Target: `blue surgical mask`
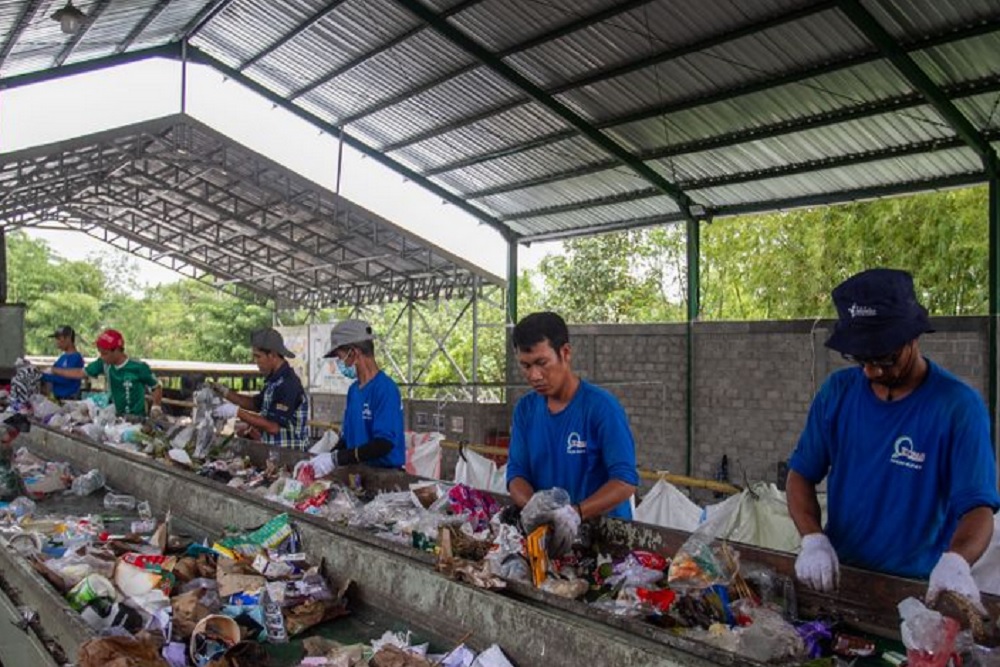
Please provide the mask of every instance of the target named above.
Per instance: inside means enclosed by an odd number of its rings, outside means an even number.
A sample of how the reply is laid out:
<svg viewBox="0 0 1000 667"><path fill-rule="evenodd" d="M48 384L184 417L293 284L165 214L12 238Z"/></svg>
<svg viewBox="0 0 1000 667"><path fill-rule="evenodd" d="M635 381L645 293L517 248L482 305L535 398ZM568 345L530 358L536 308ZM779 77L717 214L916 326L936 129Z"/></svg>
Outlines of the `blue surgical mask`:
<svg viewBox="0 0 1000 667"><path fill-rule="evenodd" d="M335 357L335 361L338 371L346 378L350 380L355 380L357 377L357 370L355 366L348 366L340 357Z"/></svg>

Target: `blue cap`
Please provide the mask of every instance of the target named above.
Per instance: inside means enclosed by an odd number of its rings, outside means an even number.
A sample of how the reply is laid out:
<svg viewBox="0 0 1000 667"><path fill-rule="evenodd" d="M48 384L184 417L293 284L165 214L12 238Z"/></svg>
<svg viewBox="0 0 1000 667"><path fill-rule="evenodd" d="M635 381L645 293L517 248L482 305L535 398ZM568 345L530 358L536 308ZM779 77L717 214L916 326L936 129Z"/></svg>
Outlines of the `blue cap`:
<svg viewBox="0 0 1000 667"><path fill-rule="evenodd" d="M932 331L926 309L917 302L912 277L908 272L896 269L876 268L859 273L847 279L832 291L832 297L838 313L838 321L825 345L839 352L861 358L873 358L890 354L921 335Z"/></svg>

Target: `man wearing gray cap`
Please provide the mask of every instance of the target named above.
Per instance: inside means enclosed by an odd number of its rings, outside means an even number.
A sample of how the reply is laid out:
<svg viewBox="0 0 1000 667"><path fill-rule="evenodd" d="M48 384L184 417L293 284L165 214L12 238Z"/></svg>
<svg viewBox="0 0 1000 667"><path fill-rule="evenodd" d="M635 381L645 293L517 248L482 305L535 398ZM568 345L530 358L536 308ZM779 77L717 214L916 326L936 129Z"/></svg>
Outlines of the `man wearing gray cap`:
<svg viewBox="0 0 1000 667"><path fill-rule="evenodd" d="M212 383L212 388L226 401L212 412L214 416L227 419L237 417L260 433L261 440L268 445L303 450L310 444L308 426L308 398L297 375L285 359L296 357L285 346L281 334L272 328L255 330L251 335L252 356L259 370L266 376L264 389L255 396L243 396L222 385Z"/></svg>
<svg viewBox="0 0 1000 667"><path fill-rule="evenodd" d="M405 463L405 447L402 399L397 385L379 367L374 357L374 338L370 324L360 320L351 319L339 322L331 332L330 350L324 358L333 358L340 372L348 379L355 380L348 390L339 449L332 452L316 456L309 462L316 477L324 477L340 465L363 463L377 467L402 468Z"/></svg>

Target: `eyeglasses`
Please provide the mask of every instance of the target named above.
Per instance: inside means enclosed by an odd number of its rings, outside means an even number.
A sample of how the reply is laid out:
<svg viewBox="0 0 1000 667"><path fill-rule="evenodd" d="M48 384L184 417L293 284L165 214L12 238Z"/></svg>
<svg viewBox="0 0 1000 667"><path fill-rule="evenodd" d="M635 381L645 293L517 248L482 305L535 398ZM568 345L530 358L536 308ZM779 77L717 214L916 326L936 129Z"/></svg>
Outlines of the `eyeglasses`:
<svg viewBox="0 0 1000 667"><path fill-rule="evenodd" d="M895 365L899 359L906 346L890 354L877 357L866 358L844 353L842 355L843 359L851 363L854 363L862 367L867 366L871 366L882 369L888 369Z"/></svg>

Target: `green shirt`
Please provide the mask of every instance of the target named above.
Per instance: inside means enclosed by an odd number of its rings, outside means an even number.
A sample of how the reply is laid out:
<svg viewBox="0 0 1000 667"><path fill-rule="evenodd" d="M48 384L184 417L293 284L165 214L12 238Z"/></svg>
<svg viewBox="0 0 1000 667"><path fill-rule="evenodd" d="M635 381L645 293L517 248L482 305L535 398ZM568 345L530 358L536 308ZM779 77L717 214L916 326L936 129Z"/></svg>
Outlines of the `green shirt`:
<svg viewBox="0 0 1000 667"><path fill-rule="evenodd" d="M116 412L119 416L129 415L146 416L145 387L153 388L159 384L147 363L129 358L120 366L107 366L99 357L87 365L84 370L88 376L95 377L105 373L107 380L107 386L115 406Z"/></svg>

